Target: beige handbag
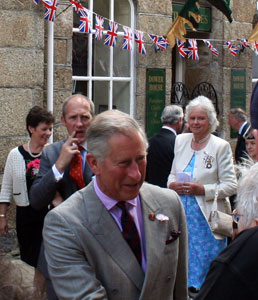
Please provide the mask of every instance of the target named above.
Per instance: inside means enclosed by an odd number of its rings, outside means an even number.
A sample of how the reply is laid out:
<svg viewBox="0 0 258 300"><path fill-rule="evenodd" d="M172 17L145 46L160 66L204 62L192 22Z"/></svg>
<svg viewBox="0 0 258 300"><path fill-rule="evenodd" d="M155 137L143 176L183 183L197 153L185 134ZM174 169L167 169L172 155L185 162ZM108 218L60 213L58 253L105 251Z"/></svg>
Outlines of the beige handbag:
<svg viewBox="0 0 258 300"><path fill-rule="evenodd" d="M212 232L226 236L232 236L233 232L233 220L232 215L219 211L217 208L218 188L216 187L215 195L211 211L209 218L209 222Z"/></svg>

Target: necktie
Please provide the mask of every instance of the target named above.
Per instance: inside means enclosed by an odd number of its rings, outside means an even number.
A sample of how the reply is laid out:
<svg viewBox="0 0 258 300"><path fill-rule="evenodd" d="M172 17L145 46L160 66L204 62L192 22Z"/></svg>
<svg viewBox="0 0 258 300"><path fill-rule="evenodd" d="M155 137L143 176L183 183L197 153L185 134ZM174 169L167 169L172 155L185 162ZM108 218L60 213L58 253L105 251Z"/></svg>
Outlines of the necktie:
<svg viewBox="0 0 258 300"><path fill-rule="evenodd" d="M70 175L71 179L75 181L79 189L85 187L84 178L83 180L82 163L82 159L81 154L75 154L71 162L70 169ZM79 148L78 146L79 150L81 150L83 149L80 145Z"/></svg>
<svg viewBox="0 0 258 300"><path fill-rule="evenodd" d="M121 219L121 223L123 231L123 233L122 231L123 236L131 248L137 259L140 265L141 265L141 244L139 236L133 217L130 215L125 206L125 201L121 201L116 204L122 211Z"/></svg>

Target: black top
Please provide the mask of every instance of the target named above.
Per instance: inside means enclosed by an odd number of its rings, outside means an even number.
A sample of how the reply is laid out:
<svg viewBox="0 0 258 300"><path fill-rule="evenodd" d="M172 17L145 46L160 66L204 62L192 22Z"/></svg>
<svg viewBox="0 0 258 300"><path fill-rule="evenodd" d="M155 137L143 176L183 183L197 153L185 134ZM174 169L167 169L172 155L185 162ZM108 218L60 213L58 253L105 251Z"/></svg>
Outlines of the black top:
<svg viewBox="0 0 258 300"><path fill-rule="evenodd" d="M235 240L230 243L228 247L223 250L215 260L211 263L209 271L198 295L194 300L244 300L242 299L254 300L258 300L258 226L253 228L245 230L238 235Z"/></svg>
<svg viewBox="0 0 258 300"><path fill-rule="evenodd" d="M242 158L248 158L245 143L245 138L244 138L248 131L250 127L250 123L247 122L243 128L242 129L241 134L238 135L237 145L236 146L235 153L235 157L236 163L241 163Z"/></svg>
<svg viewBox="0 0 258 300"><path fill-rule="evenodd" d="M167 181L171 168L174 157L174 147L176 136L170 129L162 128L159 133L150 138L147 158L147 162L146 181L152 184L157 185L161 187L167 187Z"/></svg>

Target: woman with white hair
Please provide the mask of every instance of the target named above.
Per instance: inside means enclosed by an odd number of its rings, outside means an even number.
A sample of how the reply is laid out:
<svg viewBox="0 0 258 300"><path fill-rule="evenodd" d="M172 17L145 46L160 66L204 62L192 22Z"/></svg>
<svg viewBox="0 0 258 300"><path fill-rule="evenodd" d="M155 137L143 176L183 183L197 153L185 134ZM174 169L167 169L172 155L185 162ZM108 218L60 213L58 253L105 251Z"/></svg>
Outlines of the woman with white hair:
<svg viewBox="0 0 258 300"><path fill-rule="evenodd" d="M210 100L202 95L193 100L187 105L185 113L185 118L189 125L191 132L178 135L175 144L175 155L168 181L168 187L176 191L181 197L185 210L187 221L189 242L188 249L188 280L189 294L198 292L206 276L210 263L227 244L227 240L225 236L216 234L211 231L208 221L212 206L216 189L218 192L218 209L224 212L226 207L230 205L227 197L236 194L237 182L233 164L233 155L229 143L211 133L215 131L218 124L215 108Z"/></svg>
<svg viewBox="0 0 258 300"><path fill-rule="evenodd" d="M236 211L234 214L234 220L238 225L238 233L235 239L220 254L211 264L210 268L204 283L196 300L222 300L226 299L243 300L241 299L256 300L258 297L258 212L258 186L257 182L258 174L258 165L257 163L249 169L247 165L240 167L240 176L237 193L237 200Z"/></svg>

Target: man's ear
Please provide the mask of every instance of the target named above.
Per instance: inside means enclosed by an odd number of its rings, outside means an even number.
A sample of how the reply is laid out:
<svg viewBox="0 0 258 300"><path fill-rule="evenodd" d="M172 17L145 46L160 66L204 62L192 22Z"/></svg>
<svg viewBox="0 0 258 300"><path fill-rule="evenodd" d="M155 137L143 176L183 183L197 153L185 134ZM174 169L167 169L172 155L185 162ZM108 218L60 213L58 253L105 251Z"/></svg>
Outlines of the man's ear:
<svg viewBox="0 0 258 300"><path fill-rule="evenodd" d="M61 121L64 126L65 126L65 119L63 115L61 117Z"/></svg>
<svg viewBox="0 0 258 300"><path fill-rule="evenodd" d="M255 221L257 227L258 225L258 219L256 217Z"/></svg>
<svg viewBox="0 0 258 300"><path fill-rule="evenodd" d="M95 175L99 175L99 170L100 164L93 154L92 153L88 153L86 157L87 162L91 170Z"/></svg>

